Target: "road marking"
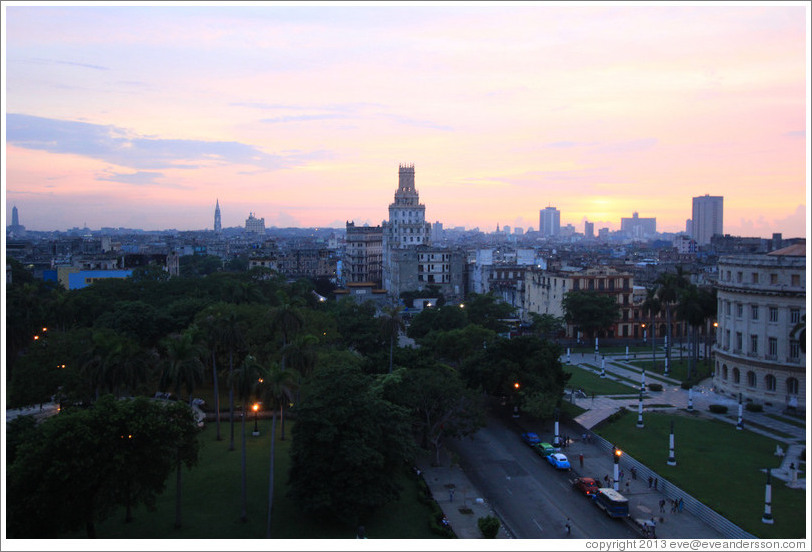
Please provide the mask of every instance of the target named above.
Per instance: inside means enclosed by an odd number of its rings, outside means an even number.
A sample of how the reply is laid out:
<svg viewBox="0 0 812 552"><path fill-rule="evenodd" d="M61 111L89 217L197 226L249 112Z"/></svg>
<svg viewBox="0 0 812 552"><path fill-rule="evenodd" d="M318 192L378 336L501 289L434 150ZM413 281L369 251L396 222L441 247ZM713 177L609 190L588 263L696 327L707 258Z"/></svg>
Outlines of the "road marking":
<svg viewBox="0 0 812 552"><path fill-rule="evenodd" d="M531 518L531 519L536 526L537 526L540 531L543 531L543 529L539 523L533 518Z"/></svg>

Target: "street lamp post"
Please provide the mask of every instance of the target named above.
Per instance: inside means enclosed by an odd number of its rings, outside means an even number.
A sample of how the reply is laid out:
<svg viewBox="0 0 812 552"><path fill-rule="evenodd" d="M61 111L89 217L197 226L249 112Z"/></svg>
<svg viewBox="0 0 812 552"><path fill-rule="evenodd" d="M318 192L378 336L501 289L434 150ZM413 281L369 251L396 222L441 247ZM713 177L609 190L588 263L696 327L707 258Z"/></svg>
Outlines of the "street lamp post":
<svg viewBox="0 0 812 552"><path fill-rule="evenodd" d="M667 334L664 338L665 348L665 362L664 375L668 377L669 371L669 351L668 336Z"/></svg>
<svg viewBox="0 0 812 552"><path fill-rule="evenodd" d="M605 354L602 358L601 363L601 372L600 376L601 378L605 378L606 377L605 368Z"/></svg>
<svg viewBox="0 0 812 552"><path fill-rule="evenodd" d="M259 436L260 433L258 429L258 417L259 403L254 403L252 407L253 412L254 410L255 418L255 426L253 432L253 436Z"/></svg>
<svg viewBox="0 0 812 552"><path fill-rule="evenodd" d="M692 387L690 387L688 391L688 403L687 410L689 411L693 411L693 400L692 402L693 396Z"/></svg>
<svg viewBox="0 0 812 552"><path fill-rule="evenodd" d="M769 467L767 470L767 479L765 491L765 507L763 516L761 521L766 524L773 524L774 522L773 517L771 511L771 470Z"/></svg>
<svg viewBox="0 0 812 552"><path fill-rule="evenodd" d="M555 407L554 414L554 446L560 446L559 427L559 409Z"/></svg>
<svg viewBox="0 0 812 552"><path fill-rule="evenodd" d="M613 487L615 491L619 491L619 461L622 451L615 446L613 449L614 464L613 481Z"/></svg>
<svg viewBox="0 0 812 552"><path fill-rule="evenodd" d="M674 423L672 419L671 423L671 427L669 441L669 455L667 465L671 466L675 466L677 463L675 457L675 450L674 427Z"/></svg>

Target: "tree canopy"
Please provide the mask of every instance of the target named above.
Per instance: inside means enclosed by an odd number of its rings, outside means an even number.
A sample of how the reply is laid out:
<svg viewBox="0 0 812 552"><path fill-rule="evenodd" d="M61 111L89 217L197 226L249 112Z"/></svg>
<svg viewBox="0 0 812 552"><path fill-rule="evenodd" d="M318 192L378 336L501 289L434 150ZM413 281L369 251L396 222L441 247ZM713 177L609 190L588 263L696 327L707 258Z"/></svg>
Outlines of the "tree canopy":
<svg viewBox="0 0 812 552"><path fill-rule="evenodd" d="M565 294L562 302L565 314L564 318L568 323L572 324L580 331L590 336L596 336L618 320L620 313L620 308L613 296L589 291L570 291Z"/></svg>

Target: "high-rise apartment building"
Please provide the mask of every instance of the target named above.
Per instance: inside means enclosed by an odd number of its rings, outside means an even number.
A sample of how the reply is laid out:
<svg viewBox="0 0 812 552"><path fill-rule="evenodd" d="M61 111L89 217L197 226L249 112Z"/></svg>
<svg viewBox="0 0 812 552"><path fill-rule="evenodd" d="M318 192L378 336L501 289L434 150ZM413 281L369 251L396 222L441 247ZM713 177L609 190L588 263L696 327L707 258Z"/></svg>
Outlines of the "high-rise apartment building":
<svg viewBox="0 0 812 552"><path fill-rule="evenodd" d="M710 244L712 235L723 235L723 196L710 196L707 194L704 196L694 197L692 207L692 230L691 235L696 241L698 245L706 245Z"/></svg>
<svg viewBox="0 0 812 552"><path fill-rule="evenodd" d="M221 214L219 204L219 197L216 203L216 206L214 216L214 233L220 234L222 230L221 223Z"/></svg>
<svg viewBox="0 0 812 552"><path fill-rule="evenodd" d="M584 226L584 233L586 238L590 239L594 238L594 224L593 222L585 221Z"/></svg>
<svg viewBox="0 0 812 552"><path fill-rule="evenodd" d="M621 232L634 239L641 239L653 236L656 232L656 218L640 218L637 212L634 212L631 218L625 217L621 218Z"/></svg>
<svg viewBox="0 0 812 552"><path fill-rule="evenodd" d="M381 272L383 235L381 226L357 226L352 222L346 222L346 251L344 259L343 273L344 279L347 283L373 283L377 286L381 285L382 279Z"/></svg>
<svg viewBox="0 0 812 552"><path fill-rule="evenodd" d="M559 235L560 231L560 211L553 207L547 207L540 211L540 225L539 230L543 238L544 237L554 237Z"/></svg>

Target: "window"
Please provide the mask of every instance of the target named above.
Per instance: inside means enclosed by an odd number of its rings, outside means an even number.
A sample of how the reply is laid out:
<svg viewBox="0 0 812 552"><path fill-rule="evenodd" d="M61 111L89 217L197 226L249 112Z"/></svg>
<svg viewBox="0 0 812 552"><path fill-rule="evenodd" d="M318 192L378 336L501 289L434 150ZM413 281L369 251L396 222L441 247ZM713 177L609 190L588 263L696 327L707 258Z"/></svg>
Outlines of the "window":
<svg viewBox="0 0 812 552"><path fill-rule="evenodd" d="M777 322L778 320L778 308L774 307L769 307L769 321L772 322Z"/></svg>
<svg viewBox="0 0 812 552"><path fill-rule="evenodd" d="M795 274L791 275L791 285L794 286L799 286L800 284L800 277L798 274Z"/></svg>
<svg viewBox="0 0 812 552"><path fill-rule="evenodd" d="M773 285L777 285L778 283L778 275L774 273L770 274L770 284Z"/></svg>
<svg viewBox="0 0 812 552"><path fill-rule="evenodd" d="M798 395L798 381L795 377L791 377L786 380L787 389L787 393L793 395Z"/></svg>
<svg viewBox="0 0 812 552"><path fill-rule="evenodd" d="M768 391L775 391L776 389L776 379L773 375L769 374L765 376L765 386Z"/></svg>
<svg viewBox="0 0 812 552"><path fill-rule="evenodd" d="M724 344L724 348L727 350L730 346L730 330L725 330Z"/></svg>
<svg viewBox="0 0 812 552"><path fill-rule="evenodd" d="M796 360L800 358L800 342L797 340L790 340L790 358Z"/></svg>
<svg viewBox="0 0 812 552"><path fill-rule="evenodd" d="M759 275L757 272L753 272L751 276L752 278L752 283L754 284L758 284L759 282Z"/></svg>
<svg viewBox="0 0 812 552"><path fill-rule="evenodd" d="M733 368L733 382L737 384L740 383L740 372L738 368Z"/></svg>
<svg viewBox="0 0 812 552"><path fill-rule="evenodd" d="M743 337L741 332L736 332L736 348L737 352L742 350L743 342Z"/></svg>
<svg viewBox="0 0 812 552"><path fill-rule="evenodd" d="M752 371L748 371L747 374L747 383L748 387L750 387L755 388L757 383L755 373Z"/></svg>
<svg viewBox="0 0 812 552"><path fill-rule="evenodd" d="M728 378L728 368L725 363L722 368L722 376L724 380L727 380Z"/></svg>
<svg viewBox="0 0 812 552"><path fill-rule="evenodd" d="M731 305L729 301L725 301L724 304L724 311L725 315L730 316L731 312Z"/></svg>
<svg viewBox="0 0 812 552"><path fill-rule="evenodd" d="M751 319L755 321L758 320L759 316L759 307L756 305L751 305Z"/></svg>
<svg viewBox="0 0 812 552"><path fill-rule="evenodd" d="M741 272L737 272L737 283L742 283L743 279L743 273Z"/></svg>
<svg viewBox="0 0 812 552"><path fill-rule="evenodd" d="M737 318L741 318L743 315L743 306L741 303L737 303L736 306L736 316Z"/></svg>
<svg viewBox="0 0 812 552"><path fill-rule="evenodd" d="M792 324L796 324L800 322L800 309L790 309L790 323Z"/></svg>
<svg viewBox="0 0 812 552"><path fill-rule="evenodd" d="M758 335L754 334L750 336L750 353L755 354L759 353L758 352Z"/></svg>
<svg viewBox="0 0 812 552"><path fill-rule="evenodd" d="M778 345L777 338L773 337L769 337L771 338L768 338L768 349L769 353L768 354L773 358L777 356L777 349Z"/></svg>

